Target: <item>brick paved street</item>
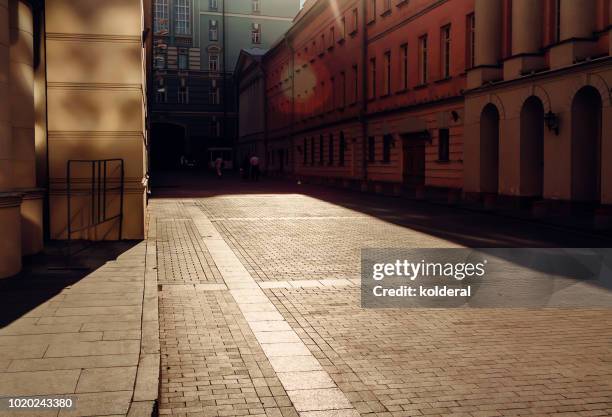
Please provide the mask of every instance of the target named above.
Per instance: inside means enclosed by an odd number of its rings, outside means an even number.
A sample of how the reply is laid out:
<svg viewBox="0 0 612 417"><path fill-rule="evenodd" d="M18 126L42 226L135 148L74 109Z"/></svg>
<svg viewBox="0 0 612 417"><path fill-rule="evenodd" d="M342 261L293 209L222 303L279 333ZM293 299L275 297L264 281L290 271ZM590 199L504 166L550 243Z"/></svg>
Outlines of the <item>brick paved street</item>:
<svg viewBox="0 0 612 417"><path fill-rule="evenodd" d="M612 309L461 309L364 310L360 308L359 277L359 250L364 247L499 247L611 246L609 241L597 237L474 212L331 189L270 181L252 186L229 179L213 183L192 177L181 181L182 188L168 180L157 191L150 205L152 234L158 248L161 356L162 360L160 414L178 416L222 416L247 415L329 417L360 416L402 417L413 416L612 416Z"/></svg>

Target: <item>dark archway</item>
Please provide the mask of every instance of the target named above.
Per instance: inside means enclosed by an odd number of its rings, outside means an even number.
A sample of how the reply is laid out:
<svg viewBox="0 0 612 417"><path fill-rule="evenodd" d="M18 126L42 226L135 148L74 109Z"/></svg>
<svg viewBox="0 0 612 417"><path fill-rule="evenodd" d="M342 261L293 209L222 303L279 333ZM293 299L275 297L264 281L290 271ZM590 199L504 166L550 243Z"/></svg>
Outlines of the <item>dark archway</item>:
<svg viewBox="0 0 612 417"><path fill-rule="evenodd" d="M480 171L481 191L487 193L497 193L499 181L499 143L500 119L499 112L496 106L492 104L487 104L484 108L481 114L480 127Z"/></svg>
<svg viewBox="0 0 612 417"><path fill-rule="evenodd" d="M152 129L151 133L150 162L152 171L159 171L181 169L181 156L189 157L186 153L186 141L185 128L179 125L170 123L154 123Z"/></svg>
<svg viewBox="0 0 612 417"><path fill-rule="evenodd" d="M600 200L601 192L601 143L602 121L602 99L597 89L591 86L585 86L577 92L572 103L572 136L571 141L572 163L571 171L572 199L578 201L595 202Z"/></svg>
<svg viewBox="0 0 612 417"><path fill-rule="evenodd" d="M524 103L521 111L520 122L520 191L522 196L537 197L541 197L543 193L544 167L544 107L540 99L535 96L531 96Z"/></svg>

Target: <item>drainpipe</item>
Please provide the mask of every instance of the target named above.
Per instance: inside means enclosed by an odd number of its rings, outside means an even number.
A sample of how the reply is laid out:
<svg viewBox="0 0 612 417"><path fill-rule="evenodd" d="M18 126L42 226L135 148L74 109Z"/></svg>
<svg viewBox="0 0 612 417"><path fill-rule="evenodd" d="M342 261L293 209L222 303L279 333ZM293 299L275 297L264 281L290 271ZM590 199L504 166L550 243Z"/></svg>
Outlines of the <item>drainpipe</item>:
<svg viewBox="0 0 612 417"><path fill-rule="evenodd" d="M227 33L226 26L226 6L225 4L227 0L223 0L222 5L222 12L223 34L222 52L223 58L223 70L222 74L223 90L223 116L222 131L223 139L228 139L226 138L227 128L227 95L226 58L226 37ZM232 147L234 145L232 142Z"/></svg>
<svg viewBox="0 0 612 417"><path fill-rule="evenodd" d="M268 126L268 108L267 85L267 74L264 65L263 56L259 66L262 77L263 83L263 97L264 101L263 105L264 127L264 153L263 157L265 160L265 170L266 176L268 173L269 164L268 155L268 141L269 137Z"/></svg>
<svg viewBox="0 0 612 417"><path fill-rule="evenodd" d="M362 171L363 181L367 183L368 177L367 145L368 129L367 117L368 105L367 93L368 81L368 74L367 65L368 55L367 46L368 48L367 31L366 0L361 0L361 5L362 35L362 83L362 89L361 110L360 119L362 127Z"/></svg>
<svg viewBox="0 0 612 417"><path fill-rule="evenodd" d="M294 137L295 115L295 52L287 36L285 34L284 39L285 43L291 54L291 117L290 121L289 142L289 148L291 152L290 154L292 163L295 164L294 151ZM295 172L295 166L293 166L291 170L292 174L296 173Z"/></svg>

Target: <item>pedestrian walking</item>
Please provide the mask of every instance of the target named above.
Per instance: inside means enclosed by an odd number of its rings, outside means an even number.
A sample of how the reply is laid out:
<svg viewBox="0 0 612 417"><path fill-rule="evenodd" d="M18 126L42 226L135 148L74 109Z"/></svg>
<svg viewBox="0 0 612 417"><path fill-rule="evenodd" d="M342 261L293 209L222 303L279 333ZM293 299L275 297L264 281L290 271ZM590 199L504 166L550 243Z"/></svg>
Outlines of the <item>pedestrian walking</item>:
<svg viewBox="0 0 612 417"><path fill-rule="evenodd" d="M250 164L251 178L254 182L259 180L260 171L259 166L259 159L257 156L253 155L250 159Z"/></svg>
<svg viewBox="0 0 612 417"><path fill-rule="evenodd" d="M220 180L222 177L223 159L220 157L218 157L215 161L215 167L217 176Z"/></svg>

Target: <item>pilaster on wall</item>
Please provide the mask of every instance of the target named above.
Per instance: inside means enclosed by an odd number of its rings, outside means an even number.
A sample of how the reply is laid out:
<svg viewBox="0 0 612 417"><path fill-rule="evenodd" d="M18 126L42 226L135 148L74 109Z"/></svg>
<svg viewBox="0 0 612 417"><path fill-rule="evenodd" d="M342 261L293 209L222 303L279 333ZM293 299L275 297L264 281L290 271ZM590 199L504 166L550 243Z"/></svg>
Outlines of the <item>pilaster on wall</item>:
<svg viewBox="0 0 612 417"><path fill-rule="evenodd" d="M119 158L125 161L125 187L123 233L124 239L140 239L144 234L145 189L142 183L145 167L144 131L145 127L142 39L142 0L47 0L46 5L48 131L49 138L50 206L50 230L52 238L65 238L67 229L66 194L66 162L72 159L96 159ZM117 239L119 224L114 222L74 238L99 239ZM72 225L87 217L87 205L82 196L74 201ZM89 174L76 174L72 179L84 185L90 181ZM114 205L118 197L114 196L112 200Z"/></svg>

